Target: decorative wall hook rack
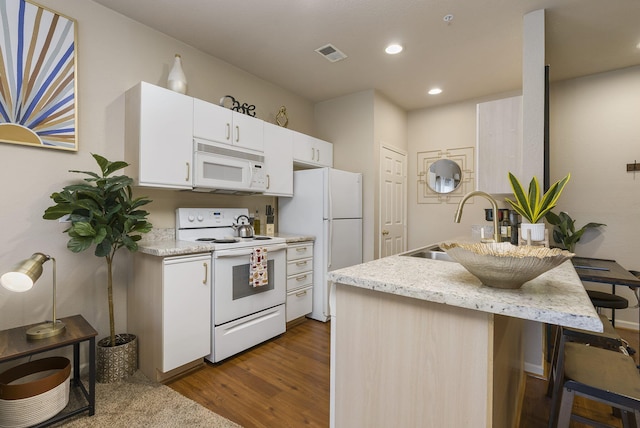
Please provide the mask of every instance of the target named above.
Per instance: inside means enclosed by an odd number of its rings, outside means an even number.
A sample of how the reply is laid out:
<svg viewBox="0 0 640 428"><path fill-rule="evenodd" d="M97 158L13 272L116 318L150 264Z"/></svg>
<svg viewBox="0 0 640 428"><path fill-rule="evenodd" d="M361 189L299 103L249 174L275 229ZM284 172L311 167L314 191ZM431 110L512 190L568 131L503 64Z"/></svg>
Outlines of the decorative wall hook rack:
<svg viewBox="0 0 640 428"><path fill-rule="evenodd" d="M627 172L635 172L640 171L640 164L637 163L635 159L634 162L635 163L630 163L626 165L627 167Z"/></svg>

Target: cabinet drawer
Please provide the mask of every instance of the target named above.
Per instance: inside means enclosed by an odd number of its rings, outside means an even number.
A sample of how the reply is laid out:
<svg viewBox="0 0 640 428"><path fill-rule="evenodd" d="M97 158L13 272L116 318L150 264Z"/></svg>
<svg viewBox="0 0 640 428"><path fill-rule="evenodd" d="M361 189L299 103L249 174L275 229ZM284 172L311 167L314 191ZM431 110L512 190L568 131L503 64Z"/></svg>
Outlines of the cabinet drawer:
<svg viewBox="0 0 640 428"><path fill-rule="evenodd" d="M287 260L289 261L301 259L308 258L313 256L313 246L314 245L311 243L299 245L291 246L287 247Z"/></svg>
<svg viewBox="0 0 640 428"><path fill-rule="evenodd" d="M303 287L312 285L313 281L313 276L312 272L307 272L296 275L287 277L287 292Z"/></svg>
<svg viewBox="0 0 640 428"><path fill-rule="evenodd" d="M312 286L287 294L286 307L286 321L288 322L312 312Z"/></svg>
<svg viewBox="0 0 640 428"><path fill-rule="evenodd" d="M304 259L291 261L287 262L287 276L297 275L297 274L313 270L313 259L311 258Z"/></svg>

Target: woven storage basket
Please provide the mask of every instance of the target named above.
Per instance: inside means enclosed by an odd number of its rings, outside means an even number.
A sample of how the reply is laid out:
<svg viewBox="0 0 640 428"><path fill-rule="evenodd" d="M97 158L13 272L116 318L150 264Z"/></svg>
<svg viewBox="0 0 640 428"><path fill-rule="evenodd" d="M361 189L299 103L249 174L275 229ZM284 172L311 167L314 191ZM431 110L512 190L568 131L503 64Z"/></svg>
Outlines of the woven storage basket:
<svg viewBox="0 0 640 428"><path fill-rule="evenodd" d="M12 428L27 427L45 421L54 416L67 406L69 400L70 378L71 369L69 359L62 357L51 357L25 363L12 368L0 374L0 428Z"/></svg>

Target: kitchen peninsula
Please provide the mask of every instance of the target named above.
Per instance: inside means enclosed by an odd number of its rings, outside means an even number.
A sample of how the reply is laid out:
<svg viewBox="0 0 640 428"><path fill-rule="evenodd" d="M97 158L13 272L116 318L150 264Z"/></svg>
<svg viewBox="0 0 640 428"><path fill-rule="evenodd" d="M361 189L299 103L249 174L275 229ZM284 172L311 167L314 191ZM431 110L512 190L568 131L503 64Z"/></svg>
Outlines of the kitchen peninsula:
<svg viewBox="0 0 640 428"><path fill-rule="evenodd" d="M380 427L395 426L515 427L518 423L525 382L523 366L523 319L602 332L602 325L570 261L524 284L520 290L505 290L485 286L458 263L397 255L330 272L328 277L334 284L335 302L333 310L331 345L331 426L339 428L354 426Z"/></svg>

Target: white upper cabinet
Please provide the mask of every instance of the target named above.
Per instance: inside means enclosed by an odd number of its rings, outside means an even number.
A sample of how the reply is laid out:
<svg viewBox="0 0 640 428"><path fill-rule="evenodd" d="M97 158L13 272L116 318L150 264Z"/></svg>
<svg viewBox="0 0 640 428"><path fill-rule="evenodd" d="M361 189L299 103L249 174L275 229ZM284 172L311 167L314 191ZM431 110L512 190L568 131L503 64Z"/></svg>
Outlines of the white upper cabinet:
<svg viewBox="0 0 640 428"><path fill-rule="evenodd" d="M125 101L125 159L130 165L125 172L135 179L137 185L142 186L183 189L192 189L192 164L193 148L192 140L193 114L193 98L173 91L143 82L126 92Z"/></svg>
<svg viewBox="0 0 640 428"><path fill-rule="evenodd" d="M198 99L194 99L193 137L195 137L232 145L262 152L264 151L263 122L262 120Z"/></svg>
<svg viewBox="0 0 640 428"><path fill-rule="evenodd" d="M326 167L333 167L333 144L298 132L293 131L293 158L294 162L305 166Z"/></svg>
<svg viewBox="0 0 640 428"><path fill-rule="evenodd" d="M524 163L529 162L523 158L523 137L522 96L518 96L477 104L477 189L492 194L511 194L512 190L508 178L508 173L512 172L516 177L521 177Z"/></svg>
<svg viewBox="0 0 640 428"><path fill-rule="evenodd" d="M292 152L293 142L293 132L285 128L265 122L264 125L264 146L265 170L267 181L267 188L264 193L265 195L278 196L293 196L293 156Z"/></svg>

